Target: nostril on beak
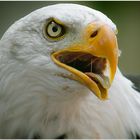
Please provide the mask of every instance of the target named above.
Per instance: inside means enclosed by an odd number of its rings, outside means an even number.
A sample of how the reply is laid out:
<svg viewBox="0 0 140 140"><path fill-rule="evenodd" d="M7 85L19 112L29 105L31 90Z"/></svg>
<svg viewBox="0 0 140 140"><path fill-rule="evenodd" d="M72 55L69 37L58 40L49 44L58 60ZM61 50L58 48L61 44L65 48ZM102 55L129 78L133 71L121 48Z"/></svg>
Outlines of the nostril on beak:
<svg viewBox="0 0 140 140"><path fill-rule="evenodd" d="M98 30L96 30L90 35L91 38L95 38L93 37L97 36L98 32Z"/></svg>

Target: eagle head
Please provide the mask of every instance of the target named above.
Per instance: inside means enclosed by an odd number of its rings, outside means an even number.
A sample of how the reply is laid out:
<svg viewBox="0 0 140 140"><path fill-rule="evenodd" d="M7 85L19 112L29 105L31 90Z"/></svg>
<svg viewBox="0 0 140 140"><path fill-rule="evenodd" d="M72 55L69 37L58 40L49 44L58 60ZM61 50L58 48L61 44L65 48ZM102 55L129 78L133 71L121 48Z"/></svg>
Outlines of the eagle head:
<svg viewBox="0 0 140 140"><path fill-rule="evenodd" d="M117 67L119 54L116 35L117 31L115 24L106 16L100 12L81 5L73 4L57 4L42 8L33 12L17 21L7 30L0 41L0 126L0 138L35 138L34 134L43 138L55 138L63 134L67 134L68 138L120 138L129 137L128 132L132 127L138 132L137 122L138 118L135 111L138 107L138 95L132 88L132 83L122 76ZM105 100L108 99L108 91L110 94L110 100ZM129 129L125 129L127 125ZM137 94L130 94L133 92Z"/></svg>
<svg viewBox="0 0 140 140"><path fill-rule="evenodd" d="M39 90L42 92L46 91L51 97L56 95L60 97L61 95L70 96L73 94L90 90L100 99L107 99L108 95L108 90L110 87L114 77L116 71L118 60L118 51L116 35L117 30L115 24L112 23L112 21L100 12L86 7L73 4L56 4L58 5L49 6L35 11L15 23L5 34L2 40L8 39L7 46L11 55L10 61L17 65L14 69L20 69L17 73L28 74L28 79L36 88L40 86Z"/></svg>

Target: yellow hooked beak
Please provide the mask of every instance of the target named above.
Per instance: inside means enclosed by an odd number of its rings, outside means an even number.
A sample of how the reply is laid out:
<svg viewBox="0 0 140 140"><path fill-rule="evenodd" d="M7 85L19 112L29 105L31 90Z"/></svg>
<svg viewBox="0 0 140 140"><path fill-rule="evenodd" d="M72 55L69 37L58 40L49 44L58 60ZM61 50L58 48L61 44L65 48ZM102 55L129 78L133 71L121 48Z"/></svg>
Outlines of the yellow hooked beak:
<svg viewBox="0 0 140 140"><path fill-rule="evenodd" d="M115 34L109 26L97 23L90 23L85 30L82 41L81 42L83 43L76 43L70 46L69 47L54 53L51 56L53 61L59 66L69 71L75 75L75 80L76 80L81 83L88 87L98 98L104 100L108 98L108 90L110 87L113 81L115 74L118 62L118 48L116 36Z"/></svg>

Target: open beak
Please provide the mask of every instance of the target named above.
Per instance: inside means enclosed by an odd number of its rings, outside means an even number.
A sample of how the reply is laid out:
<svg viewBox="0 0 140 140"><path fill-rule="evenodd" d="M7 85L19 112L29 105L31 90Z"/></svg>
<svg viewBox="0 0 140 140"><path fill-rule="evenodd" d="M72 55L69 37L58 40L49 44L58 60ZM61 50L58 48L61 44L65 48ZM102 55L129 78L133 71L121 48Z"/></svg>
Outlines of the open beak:
<svg viewBox="0 0 140 140"><path fill-rule="evenodd" d="M118 62L118 48L116 36L114 32L112 30L108 25L103 25L91 23L87 27L85 31L83 36L83 40L81 44L80 43L74 44L70 46L69 47L54 53L51 56L53 61L59 66L69 71L74 74L76 78L74 79L81 83L88 87L98 98L104 100L108 98L108 90L110 87L113 81L115 74Z"/></svg>

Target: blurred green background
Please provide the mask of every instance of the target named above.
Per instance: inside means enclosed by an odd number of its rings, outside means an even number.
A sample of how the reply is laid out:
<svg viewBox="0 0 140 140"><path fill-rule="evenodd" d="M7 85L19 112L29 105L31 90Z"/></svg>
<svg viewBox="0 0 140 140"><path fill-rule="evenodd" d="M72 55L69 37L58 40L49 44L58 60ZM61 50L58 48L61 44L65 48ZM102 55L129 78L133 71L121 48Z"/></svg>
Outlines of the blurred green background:
<svg viewBox="0 0 140 140"><path fill-rule="evenodd" d="M119 66L121 70L124 74L131 74L136 75L140 74L140 2L136 1L135 2L131 1L116 1L112 2L108 1L105 2L101 1L78 1L64 2L66 1L61 2L57 1L34 1L36 2L30 1L23 1L7 2L1 1L0 4L0 38L1 38L3 34L12 23L34 10L51 4L62 3L75 3L89 6L90 7L100 11L107 15L117 26L119 32L118 35L118 41L119 47L122 51L122 55L119 59Z"/></svg>

